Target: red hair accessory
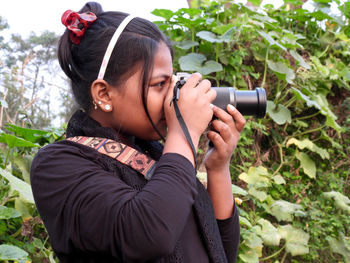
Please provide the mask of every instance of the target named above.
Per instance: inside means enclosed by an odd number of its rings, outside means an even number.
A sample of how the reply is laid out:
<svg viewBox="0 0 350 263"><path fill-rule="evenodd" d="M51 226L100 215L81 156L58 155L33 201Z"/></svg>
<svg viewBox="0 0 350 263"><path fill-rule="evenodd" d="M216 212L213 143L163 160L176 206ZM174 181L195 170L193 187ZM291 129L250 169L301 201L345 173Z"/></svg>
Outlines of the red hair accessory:
<svg viewBox="0 0 350 263"><path fill-rule="evenodd" d="M66 26L67 29L71 31L70 38L73 43L77 45L79 44L83 37L85 32L92 23L97 20L97 18L95 14L91 12L81 13L73 12L72 10L68 10L63 13L61 20L62 24Z"/></svg>

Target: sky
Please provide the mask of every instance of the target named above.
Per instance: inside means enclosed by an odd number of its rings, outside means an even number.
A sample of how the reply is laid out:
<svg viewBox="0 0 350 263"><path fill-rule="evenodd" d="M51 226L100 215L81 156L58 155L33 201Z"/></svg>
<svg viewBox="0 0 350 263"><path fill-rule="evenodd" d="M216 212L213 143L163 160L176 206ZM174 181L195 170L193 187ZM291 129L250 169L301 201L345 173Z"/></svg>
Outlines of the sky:
<svg viewBox="0 0 350 263"><path fill-rule="evenodd" d="M10 29L5 32L9 35L14 33L19 34L24 37L28 36L32 31L39 35L39 34L46 30L52 31L58 34L62 34L65 28L61 23L60 19L63 12L69 9L77 11L83 7L88 0L0 0L0 16L6 19L10 27ZM188 8L187 0L95 0L101 4L104 11L121 11L134 14L152 21L159 20L159 18L151 14L152 11L157 8L162 9L169 9L175 11L181 8ZM263 0L267 3L273 3L278 5L282 0ZM246 0L238 0L235 2L246 2Z"/></svg>
<svg viewBox="0 0 350 263"><path fill-rule="evenodd" d="M46 30L52 31L61 34L65 29L61 22L61 16L63 12L69 9L77 11L83 7L87 0L0 0L0 16L6 19L10 27L9 31L11 35L14 33L22 35L23 37L28 36L32 31L38 34ZM157 17L151 14L154 9L159 8L169 9L174 11L184 7L188 7L187 0L100 0L96 1L101 4L104 11L121 11L134 14L149 20L157 20Z"/></svg>

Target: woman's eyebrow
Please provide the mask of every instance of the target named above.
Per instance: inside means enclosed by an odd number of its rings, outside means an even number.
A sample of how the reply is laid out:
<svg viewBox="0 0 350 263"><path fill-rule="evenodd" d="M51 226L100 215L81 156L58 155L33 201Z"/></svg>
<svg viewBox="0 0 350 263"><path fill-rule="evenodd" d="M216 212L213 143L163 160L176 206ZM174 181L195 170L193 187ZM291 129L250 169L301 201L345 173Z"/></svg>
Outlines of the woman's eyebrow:
<svg viewBox="0 0 350 263"><path fill-rule="evenodd" d="M165 74L159 74L151 77L152 79L163 78L169 78L172 76L167 74L163 73Z"/></svg>

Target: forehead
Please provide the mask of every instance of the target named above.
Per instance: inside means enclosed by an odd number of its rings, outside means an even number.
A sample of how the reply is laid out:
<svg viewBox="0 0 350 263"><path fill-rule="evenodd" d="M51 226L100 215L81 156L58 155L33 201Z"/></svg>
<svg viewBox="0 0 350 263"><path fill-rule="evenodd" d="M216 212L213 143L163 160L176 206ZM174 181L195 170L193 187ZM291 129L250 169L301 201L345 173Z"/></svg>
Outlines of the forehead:
<svg viewBox="0 0 350 263"><path fill-rule="evenodd" d="M161 42L159 45L154 58L154 66L152 74L152 76L159 75L169 75L171 76L173 71L171 54L169 49L166 45L165 43Z"/></svg>

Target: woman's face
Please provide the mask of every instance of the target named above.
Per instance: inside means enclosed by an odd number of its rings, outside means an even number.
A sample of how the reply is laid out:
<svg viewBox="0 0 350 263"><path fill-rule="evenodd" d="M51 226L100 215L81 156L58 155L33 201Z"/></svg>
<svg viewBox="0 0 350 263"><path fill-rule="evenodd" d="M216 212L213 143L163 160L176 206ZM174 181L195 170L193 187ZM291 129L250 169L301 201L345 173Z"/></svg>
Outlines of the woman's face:
<svg viewBox="0 0 350 263"><path fill-rule="evenodd" d="M142 72L140 68L120 87L114 89L112 98L113 114L113 128L123 137L135 136L145 140L156 140L161 139L153 127L145 112L142 101ZM149 114L158 131L165 137L167 129L163 107L164 101L170 86L173 71L172 64L172 59L169 48L162 42L161 42L155 55L154 60L154 67L151 73L151 79L149 85L147 100L147 106Z"/></svg>

